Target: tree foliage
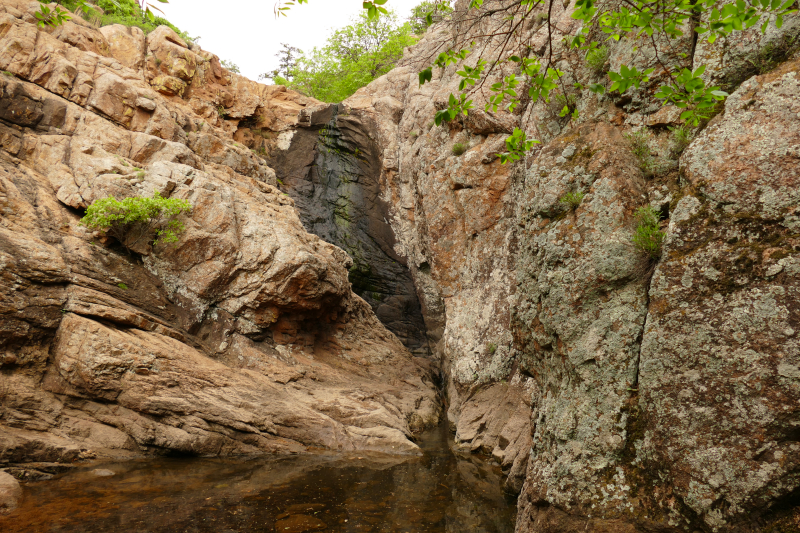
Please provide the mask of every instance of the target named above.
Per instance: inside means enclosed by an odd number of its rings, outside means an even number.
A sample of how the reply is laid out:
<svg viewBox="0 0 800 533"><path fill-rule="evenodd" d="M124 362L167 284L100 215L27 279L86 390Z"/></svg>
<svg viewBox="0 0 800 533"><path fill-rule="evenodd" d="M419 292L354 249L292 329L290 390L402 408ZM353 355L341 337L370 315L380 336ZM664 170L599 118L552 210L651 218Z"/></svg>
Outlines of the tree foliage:
<svg viewBox="0 0 800 533"><path fill-rule="evenodd" d="M609 71L610 87L595 82L587 88L595 93L614 92L621 94L649 82L657 68L660 79L667 78L657 89L654 96L683 110L679 118L687 124L699 125L728 94L717 86L707 86L701 76L707 66L693 64L693 57L681 53L685 65L677 67L662 57L663 52L688 33L694 40L702 38L712 43L719 39L756 26L765 34L771 20L780 29L786 16L796 12L792 0L577 0L571 17L582 23L577 35L558 43L554 37L556 28L552 17L555 0L501 0L489 2L469 0L466 11L458 14L458 31L437 44L430 64L419 73L419 85L432 81L434 68L444 69L453 63L462 68L456 72L462 78L458 94L451 94L446 108L438 111L434 119L437 124L453 120L460 114L467 115L474 107L471 95L484 88L484 82L510 63L516 64L516 72L489 86L493 94L486 105L486 111L495 111L501 107L513 112L522 99L517 87L524 88L530 101L544 100L549 103L557 87L566 94L565 73L557 65L561 58L553 51L563 43L569 49L594 54L609 42L632 38L652 45L652 64L641 70L634 65L621 65L619 71ZM474 42L469 41L472 29L480 28L490 20L502 20L501 24L488 32L480 30L481 37L494 39L502 47L490 62L480 54L473 60ZM501 155L501 163L518 160L533 144L522 131L516 130L507 142L510 151ZM532 52L531 43L525 42L526 26L542 20L547 28L547 41L543 49ZM577 118L577 111L564 107L562 114ZM372 3L364 2L370 17L376 16ZM525 51L526 55L507 55L512 49ZM578 90L585 87L576 83Z"/></svg>
<svg viewBox="0 0 800 533"><path fill-rule="evenodd" d="M232 61L226 60L221 60L220 63L222 66L231 72L238 74L242 73L241 72L239 66Z"/></svg>
<svg viewBox="0 0 800 533"><path fill-rule="evenodd" d="M413 8L409 20L413 32L418 35L423 34L433 24L444 20L453 10L448 0L426 0Z"/></svg>
<svg viewBox="0 0 800 533"><path fill-rule="evenodd" d="M278 67L270 72L259 75L259 79L270 79L282 81L284 83L292 79L292 72L297 66L298 58L303 55L303 51L286 43L281 43L281 49L275 55L279 60Z"/></svg>
<svg viewBox="0 0 800 533"><path fill-rule="evenodd" d="M141 243L164 244L178 242L178 234L184 230L184 224L178 219L181 214L191 212L192 206L188 201L175 198L164 198L156 191L151 198L141 197L130 197L119 201L112 197L96 200L88 208L80 223L90 228L100 230L115 238L128 250Z"/></svg>
<svg viewBox="0 0 800 533"><path fill-rule="evenodd" d="M84 0L56 0L58 5L52 8L42 3L39 12L34 14L40 27L49 26L53 27L58 26L71 19L74 14L79 14L82 18L100 26L115 24L139 27L146 34L152 31L160 25L166 25L175 31L185 40L192 42L198 41L197 37L193 38L172 24L166 19L155 14L159 9L145 0L141 1L135 0L92 0L91 3ZM169 3L165 0L157 0L162 3Z"/></svg>
<svg viewBox="0 0 800 533"><path fill-rule="evenodd" d="M323 48L314 48L310 54L298 57L293 67L288 60L285 72L277 68L271 77L277 82L310 96L326 102L340 102L368 83L389 71L402 56L404 48L417 42L408 23L400 25L397 15L390 12L384 15L369 18L366 14L361 15L349 25L333 32Z"/></svg>

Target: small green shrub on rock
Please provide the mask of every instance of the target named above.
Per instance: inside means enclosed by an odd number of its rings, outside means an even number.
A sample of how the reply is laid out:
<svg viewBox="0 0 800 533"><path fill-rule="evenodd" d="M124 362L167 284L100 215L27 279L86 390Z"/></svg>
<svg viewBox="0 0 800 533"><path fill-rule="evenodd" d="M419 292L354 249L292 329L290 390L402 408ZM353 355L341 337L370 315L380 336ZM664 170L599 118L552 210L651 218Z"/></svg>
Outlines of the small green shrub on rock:
<svg viewBox="0 0 800 533"><path fill-rule="evenodd" d="M661 256L663 240L666 234L659 229L660 213L650 206L645 206L640 208L635 212L636 222L636 227L632 237L632 241L635 247L648 255L650 259L655 260Z"/></svg>
<svg viewBox="0 0 800 533"><path fill-rule="evenodd" d="M599 47L588 51L585 58L586 65L597 77L605 73L605 66L611 54L607 45L603 45Z"/></svg>
<svg viewBox="0 0 800 533"><path fill-rule="evenodd" d="M461 143L455 143L452 148L452 154L456 156L459 156L463 154L467 151L467 147L465 144Z"/></svg>
<svg viewBox="0 0 800 533"><path fill-rule="evenodd" d="M154 245L178 242L178 234L186 228L178 218L181 214L191 212L192 206L188 201L175 198L164 198L156 191L152 198L140 197L125 198L121 201L109 197L94 201L88 208L80 223L90 228L100 230L116 239L129 251L138 244L150 242Z"/></svg>
<svg viewBox="0 0 800 533"><path fill-rule="evenodd" d="M639 166L645 177L651 177L665 171L665 167L657 158L652 155L649 145L650 134L645 128L625 135L629 142L631 149L639 164Z"/></svg>
<svg viewBox="0 0 800 533"><path fill-rule="evenodd" d="M672 134L672 140L671 153L674 157L678 157L686 149L693 139L694 135L692 129L686 124L669 128Z"/></svg>
<svg viewBox="0 0 800 533"><path fill-rule="evenodd" d="M559 199L559 203L565 206L570 210L576 209L581 203L586 194L579 190L580 191L572 191L567 193Z"/></svg>

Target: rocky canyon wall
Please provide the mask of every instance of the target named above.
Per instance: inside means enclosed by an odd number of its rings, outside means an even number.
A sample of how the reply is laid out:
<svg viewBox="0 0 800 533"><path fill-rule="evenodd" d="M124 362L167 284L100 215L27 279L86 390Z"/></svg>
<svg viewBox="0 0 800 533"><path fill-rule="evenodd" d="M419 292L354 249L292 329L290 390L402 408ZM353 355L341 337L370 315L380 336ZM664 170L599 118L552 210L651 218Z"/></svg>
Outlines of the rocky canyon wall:
<svg viewBox="0 0 800 533"><path fill-rule="evenodd" d="M353 260L342 250L305 231L292 199L276 187L276 172L265 161L267 154L279 149L314 101L280 87L265 87L223 69L217 57L187 43L164 26L145 37L139 29L114 26L97 29L77 18L55 29L39 29L33 16L39 2L4 0L0 5L0 390L0 462L67 461L80 457L137 455L147 453L219 454L302 451L311 447L417 454L413 433L437 423L441 409L429 359L413 356L378 320L369 305L352 291L348 276ZM152 246L142 243L129 252L113 240L78 223L84 209L97 198L153 195L189 200L193 207L178 244Z"/></svg>
<svg viewBox="0 0 800 533"><path fill-rule="evenodd" d="M430 349L425 325L415 287L404 257L395 252L396 237L389 223L389 205L380 194L385 185L381 181L381 155L368 125L349 113L346 107L338 105L323 105L304 111L300 125L286 141L285 147L271 151L268 160L278 171L277 177L294 200L301 219L306 229L324 240L345 250L354 262L348 273L354 292L369 303L382 323L400 339L406 347L418 356L430 357Z"/></svg>
<svg viewBox="0 0 800 533"><path fill-rule="evenodd" d="M787 44L800 38L800 16L762 35L755 28L711 45L689 39L675 43L663 60L677 65L682 55L709 66L703 78L732 92L723 109L685 146L679 146L669 128L679 125L679 112L652 97L664 73L624 97L572 91L579 118L559 117L560 104L523 102L516 113L482 111L487 94L476 92L474 113L438 128L432 121L460 80L452 65L420 88L417 75L458 34L475 36L474 58L501 58L513 52L485 36L504 21L488 18L478 27L461 27L462 0L452 19L433 26L395 69L340 104L323 104L285 89L257 84L223 69L216 58L162 27L149 35L119 26L96 29L78 20L44 32L34 25L35 2L1 0L0 23L0 195L0 332L0 461L50 460L102 454L298 452L309 447L414 452L413 431L437 422L441 406L433 383L442 378L449 422L459 446L491 454L504 469L508 491L519 493L518 532L781 531L800 516L800 288L800 59ZM87 205L97 198L153 194L191 200L194 208L179 244L135 249L133 255L76 223ZM661 259L653 263L632 245L636 209L649 204L659 212L666 235ZM577 53L558 46L553 52L571 87L603 80ZM515 126L542 142L524 161L502 166L497 156ZM646 64L654 51L647 43L624 41L611 44L606 68ZM525 54L543 54L548 32L541 16L533 16L524 30ZM556 44L579 29L570 3L552 5ZM586 193L574 210L559 201L568 192ZM647 143L649 156L633 153L631 132ZM503 66L493 77L514 72Z"/></svg>
<svg viewBox="0 0 800 533"><path fill-rule="evenodd" d="M345 109L367 126L382 155L381 190L397 240L395 249L408 265L418 293L435 357L440 361L449 403L447 417L461 446L490 453L504 466L509 490L520 490L518 532L626 531L760 531L798 521L800 397L798 331L800 325L798 199L800 181L798 59L789 45L800 36L800 20L795 14L779 29L772 24L763 36L755 28L711 44L685 39L660 52L664 61L677 66L683 54L709 66L703 76L733 93L719 114L684 148L669 129L679 125L679 109L663 106L652 96L665 72L625 97L596 95L587 89L569 92L581 117L559 117L560 103L527 103L515 113L484 113L487 93L474 91L475 111L439 128L432 121L460 80L453 66L434 70L434 81L419 87L417 74L465 31L475 32L471 66L480 52L489 62L503 53L542 54L548 37L542 17L532 16L522 39L531 47L513 51L488 38L504 21L488 19L470 30L459 23L467 2L458 2L453 19L433 26L396 69L344 101ZM666 237L662 258L654 264L632 245L636 209L649 204L660 213ZM524 162L503 167L495 156L515 126L542 142ZM568 88L603 80L578 53L556 45L557 67L569 73ZM625 64L645 65L654 52L646 42L612 43L606 69ZM553 6L557 43L579 29L570 4ZM586 195L574 211L558 200L576 190ZM648 144L647 156L635 155L630 135L634 132ZM490 84L514 70L493 73Z"/></svg>

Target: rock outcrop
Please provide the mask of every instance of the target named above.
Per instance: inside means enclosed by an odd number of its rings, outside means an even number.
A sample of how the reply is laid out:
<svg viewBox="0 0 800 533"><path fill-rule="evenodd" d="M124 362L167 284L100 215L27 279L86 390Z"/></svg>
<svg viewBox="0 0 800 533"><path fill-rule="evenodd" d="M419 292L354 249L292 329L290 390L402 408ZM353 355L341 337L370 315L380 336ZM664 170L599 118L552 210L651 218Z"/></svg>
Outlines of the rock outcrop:
<svg viewBox="0 0 800 533"><path fill-rule="evenodd" d="M284 145L271 151L267 159L277 170L279 178L294 201L305 228L322 239L345 250L354 261L348 273L354 292L369 303L382 323L400 339L409 350L419 356L430 357L429 341L415 286L405 258L395 250L396 236L389 222L389 204L382 194L385 187L381 161L383 153L378 148L373 124L349 113L339 105L323 105L304 111L300 125Z"/></svg>
<svg viewBox="0 0 800 533"><path fill-rule="evenodd" d="M22 495L22 491L18 481L11 475L5 472L0 472L0 514L6 513L12 511L17 508Z"/></svg>
<svg viewBox="0 0 800 533"><path fill-rule="evenodd" d="M368 304L352 292L348 274L353 261L345 252L304 230L292 200L277 188L275 172L263 158L302 120L301 111L318 103L281 87L265 87L222 69L217 57L186 43L165 26L145 37L139 30L115 25L98 30L77 18L48 31L37 28L33 14L38 2L4 0L0 6L0 263L0 462L63 461L100 455L125 456L146 453L222 454L301 451L309 447L417 454L412 433L437 422L440 410L430 361L414 356L381 324ZM78 223L83 209L96 199L154 195L188 200L194 206L178 243L171 245L139 245L130 251Z"/></svg>
<svg viewBox="0 0 800 533"><path fill-rule="evenodd" d="M484 113L485 94L474 92L475 111L443 127L433 127L433 117L461 81L454 66L434 70L434 81L419 87L417 73L460 28L460 1L452 20L434 25L396 68L343 102L345 112L370 126L381 157L381 195L388 204L397 254L404 258L413 276L435 357L441 362L449 404L447 415L459 443L468 448L492 453L508 473L507 488L520 491L518 532L624 531L760 531L797 507L800 457L796 336L798 328L796 190L800 182L800 160L797 156L798 62L785 56L800 31L795 15L779 29L771 25L765 37L750 29L741 41L693 44L690 39L676 43L663 60L677 65L683 53L710 64L704 79L735 89L724 109L682 153L668 128L679 124L679 110L663 106L652 96L663 72L625 98L576 90L570 95L581 115L577 122L558 115L561 105L539 101L513 113ZM662 259L656 265L632 245L636 209L649 204L662 215L666 239ZM524 162L503 167L495 156L515 126L543 142ZM558 66L585 87L599 79L578 54L557 44ZM649 43L624 41L610 45L609 64L645 62L654 53ZM501 44L485 37L499 20L484 19L476 32L471 61L481 52L488 61L502 52ZM548 29L535 15L520 38L533 52L544 50ZM580 28L560 2L552 8L557 43ZM634 130L649 146L650 156L635 156L629 137ZM574 210L559 201L566 193L586 193ZM769 62L779 66L767 74L752 77Z"/></svg>
<svg viewBox="0 0 800 533"><path fill-rule="evenodd" d="M438 419L440 409L433 383L441 372L450 426L461 447L491 454L504 469L508 491L519 492L518 532L627 531L760 531L796 520L800 490L800 212L800 58L786 56L800 31L796 14L762 36L751 28L737 42L676 42L663 61L709 63L704 80L725 85L734 94L688 146L676 142L669 128L678 124L680 112L652 97L663 72L624 97L577 90L562 96L579 110L578 120L562 117L553 102L524 103L515 113L482 111L486 95L475 94L475 112L438 128L432 119L461 81L451 65L420 88L417 73L457 31L475 31L475 50L490 59L510 52L484 36L503 20L485 19L480 28L460 28L461 0L452 19L434 25L396 68L340 104L323 104L280 87L265 87L224 70L216 58L162 27L149 35L116 25L98 30L79 21L45 31L35 28L28 1L1 0L0 74L0 259L2 263L0 461L61 460L101 453L174 452L208 454L303 450L307 446L413 452L412 433ZM77 224L82 209L98 198L156 193L193 202L186 232L175 246L139 247L131 254ZM636 209L649 204L660 214L666 236L660 260L651 261L631 244ZM543 142L525 161L503 166L496 155L515 126ZM660 43L621 41L610 45L608 64L644 64ZM553 57L584 88L601 78L574 52L557 43ZM569 4L554 3L555 43L579 30ZM534 15L521 36L531 54L545 50L548 28ZM560 202L565 193L585 193L577 207ZM632 131L651 154L633 153Z"/></svg>

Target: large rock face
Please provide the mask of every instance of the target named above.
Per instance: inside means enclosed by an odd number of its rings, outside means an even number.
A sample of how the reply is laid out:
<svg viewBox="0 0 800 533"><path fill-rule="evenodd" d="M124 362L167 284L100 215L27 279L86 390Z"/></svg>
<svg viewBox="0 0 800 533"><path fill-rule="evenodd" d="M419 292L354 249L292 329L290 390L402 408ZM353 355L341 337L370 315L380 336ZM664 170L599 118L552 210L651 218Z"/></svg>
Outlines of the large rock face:
<svg viewBox="0 0 800 533"><path fill-rule="evenodd" d="M800 161L797 157L798 66L774 45L798 38L797 16L788 18L781 30L771 25L765 37L748 31L736 48L682 40L669 50L665 60L676 65L695 52L694 62L710 62L707 81L739 84L768 59L781 64L776 71L743 83L722 112L687 149L682 157L667 127L678 124L679 109L662 107L652 95L664 74L623 98L573 91L580 118L559 117L560 105L539 102L521 107L516 114L483 112L484 95L473 93L476 111L442 127L433 127L433 117L460 82L454 66L434 71L434 81L419 88L416 72L434 58L459 27L460 1L452 21L434 25L399 67L343 102L347 113L375 126L373 138L382 154L381 195L389 205L396 250L411 270L436 358L440 360L449 402L448 418L461 445L492 453L508 472L508 489L521 490L517 528L521 532L629 531L752 531L778 523L796 506L800 476L798 461L797 361L798 295L794 289ZM661 213L667 237L663 258L655 265L632 245L636 209L649 204ZM505 168L495 158L513 127L519 127L543 143L526 161ZM611 45L609 63L645 64L664 43L624 42ZM599 80L576 53L556 45L561 68L584 87ZM502 44L483 37L503 21L483 19L472 48L489 60L502 51ZM560 2L552 8L557 43L580 28ZM538 21L525 27L521 39L540 54L547 41L547 26ZM651 157L636 158L627 135L638 130L650 146ZM575 210L558 201L568 192L586 193ZM778 54L765 59L765 48Z"/></svg>
<svg viewBox="0 0 800 533"><path fill-rule="evenodd" d="M536 378L539 387L533 403L533 439L525 497L566 507L577 501L589 515L620 506L597 487L600 480L623 486L624 480L614 478L626 445L632 389L636 387L641 331L647 312L647 278L641 274L641 255L629 242L634 209L641 204L645 183L620 131L610 123L588 123L546 145L530 166L521 185L519 220L521 224L518 278L519 295L513 325L522 353L519 365ZM568 212L557 200L572 189L588 191L580 206Z"/></svg>
<svg viewBox="0 0 800 533"><path fill-rule="evenodd" d="M382 196L381 154L374 140L373 124L347 112L341 105L312 107L304 112L303 128L295 130L282 146L272 151L268 160L278 169L278 176L294 200L304 226L308 231L345 250L353 260L349 275L354 292L370 304L379 319L415 354L426 357L430 355L429 341L414 283L404 257L395 252L396 237L389 223L389 204Z"/></svg>
<svg viewBox="0 0 800 533"><path fill-rule="evenodd" d="M303 451L307 446L416 454L413 433L438 421L440 409L428 360L415 358L378 320L369 305L352 292L348 276L352 258L303 228L292 200L276 188L275 172L262 157L301 119L300 111L317 102L279 88L262 86L221 69L217 57L185 43L165 26L145 37L138 30L114 26L100 31L77 19L49 32L38 29L32 16L39 3L5 1L0 6L0 235L0 462L68 461L79 457L169 452L207 454ZM101 197L149 196L154 194L187 200L194 205L178 244L154 246L141 242L130 251L78 223L83 208Z"/></svg>
<svg viewBox="0 0 800 533"><path fill-rule="evenodd" d="M725 114L706 129L681 157L681 168L688 184L671 217L664 256L654 275L650 291L651 302L643 337L639 378L643 421L642 460L668 481L675 494L710 528L720 528L733 521L756 520L776 501L797 501L800 470L800 343L797 336L800 323L800 107L800 59L793 60L769 74L748 80L726 101Z"/></svg>
<svg viewBox="0 0 800 533"><path fill-rule="evenodd" d="M36 29L28 1L3 0L0 16L0 70L0 113L0 344L0 461L69 459L94 453L299 451L308 446L414 452L411 434L439 417L433 374L441 371L448 403L447 417L458 444L491 454L505 469L508 490L519 493L518 532L747 532L796 527L800 481L800 290L800 154L800 61L762 53L798 37L797 16L761 35L748 30L737 44L677 42L663 60L709 62L706 79L736 89L723 110L681 154L667 127L678 124L679 109L661 107L651 94L664 73L625 97L572 92L580 118L561 117L553 102L528 103L513 113L485 113L480 93L470 116L436 128L432 118L461 80L451 65L420 88L417 73L457 31L470 31L487 60L510 51L484 36L505 21L486 18L480 27L462 29L457 16L431 28L400 66L338 105L322 104L282 88L262 86L224 70L215 57L162 28L147 36L120 26L97 30L79 21L46 31ZM97 198L155 193L190 200L195 207L180 242L173 246L138 246L132 255L76 224L81 210ZM651 262L631 244L636 209L649 204L661 213L666 239L661 260ZM495 156L515 126L543 142L525 161L504 167ZM612 42L608 64L645 64L663 42ZM577 53L557 45L562 68L584 86L600 80ZM561 2L546 7L556 24L555 43L580 29ZM533 51L544 50L548 30L535 15L521 36ZM649 145L650 157L635 157L627 137L636 130ZM560 201L566 192L586 193L574 209Z"/></svg>

